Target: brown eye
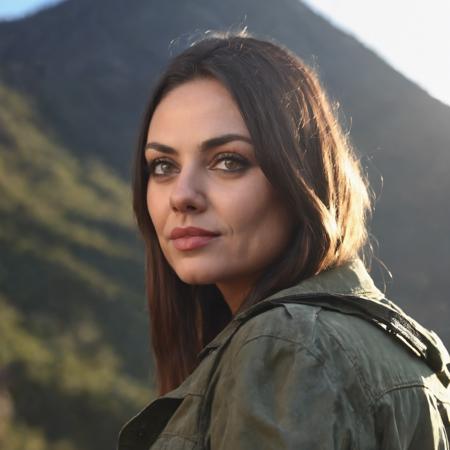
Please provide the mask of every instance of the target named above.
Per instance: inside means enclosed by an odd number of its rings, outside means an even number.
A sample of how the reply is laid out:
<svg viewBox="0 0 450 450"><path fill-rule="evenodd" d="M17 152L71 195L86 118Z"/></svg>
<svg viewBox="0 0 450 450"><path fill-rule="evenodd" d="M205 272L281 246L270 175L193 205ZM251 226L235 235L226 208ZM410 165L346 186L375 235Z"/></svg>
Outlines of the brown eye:
<svg viewBox="0 0 450 450"><path fill-rule="evenodd" d="M227 154L222 154L217 158L213 164L214 170L220 170L226 172L237 172L245 170L249 165L248 161L244 158L234 153L229 153Z"/></svg>
<svg viewBox="0 0 450 450"><path fill-rule="evenodd" d="M161 176L168 175L175 171L175 166L171 161L166 159L158 158L148 162L148 171L149 175L157 176Z"/></svg>

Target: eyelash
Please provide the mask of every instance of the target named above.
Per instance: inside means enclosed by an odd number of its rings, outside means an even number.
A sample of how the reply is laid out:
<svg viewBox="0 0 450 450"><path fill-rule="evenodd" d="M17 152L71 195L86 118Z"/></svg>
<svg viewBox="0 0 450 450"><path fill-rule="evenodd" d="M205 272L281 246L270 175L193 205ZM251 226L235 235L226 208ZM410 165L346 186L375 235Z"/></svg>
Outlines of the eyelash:
<svg viewBox="0 0 450 450"><path fill-rule="evenodd" d="M243 172L249 166L249 162L244 158L240 156L235 153L222 153L217 156L213 162L213 166L223 161L231 161L239 163L241 167L233 170L215 169L221 171L225 173L234 173ZM161 158L156 158L147 162L147 175L155 177L165 177L171 174L156 174L155 169L159 164L164 163L174 166L173 162L169 159L163 157Z"/></svg>

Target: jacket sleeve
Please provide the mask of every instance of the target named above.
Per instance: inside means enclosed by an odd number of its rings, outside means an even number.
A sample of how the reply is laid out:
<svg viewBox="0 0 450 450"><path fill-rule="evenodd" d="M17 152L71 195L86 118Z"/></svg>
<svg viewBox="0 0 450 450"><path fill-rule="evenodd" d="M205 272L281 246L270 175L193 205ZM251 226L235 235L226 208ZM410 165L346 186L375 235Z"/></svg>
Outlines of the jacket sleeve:
<svg viewBox="0 0 450 450"><path fill-rule="evenodd" d="M243 345L233 358L229 359L222 375L218 378L214 397L211 404L211 413L209 435L209 446L211 450L289 449L335 449L374 448L367 442L360 442L359 422L361 418L356 410L358 401L350 400L348 393L354 378L351 373L342 373L329 366L327 359L298 344L272 336L259 336Z"/></svg>

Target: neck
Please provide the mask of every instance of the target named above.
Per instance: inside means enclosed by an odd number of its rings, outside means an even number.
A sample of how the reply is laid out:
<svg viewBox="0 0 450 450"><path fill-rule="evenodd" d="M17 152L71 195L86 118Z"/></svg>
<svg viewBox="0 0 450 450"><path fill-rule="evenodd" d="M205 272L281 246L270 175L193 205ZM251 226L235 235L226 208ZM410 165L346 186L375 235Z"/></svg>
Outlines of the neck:
<svg viewBox="0 0 450 450"><path fill-rule="evenodd" d="M250 292L253 284L250 280L247 279L243 280L236 280L232 282L222 282L216 283L217 288L219 289L221 293L229 307L233 316L235 315L242 303L246 297Z"/></svg>

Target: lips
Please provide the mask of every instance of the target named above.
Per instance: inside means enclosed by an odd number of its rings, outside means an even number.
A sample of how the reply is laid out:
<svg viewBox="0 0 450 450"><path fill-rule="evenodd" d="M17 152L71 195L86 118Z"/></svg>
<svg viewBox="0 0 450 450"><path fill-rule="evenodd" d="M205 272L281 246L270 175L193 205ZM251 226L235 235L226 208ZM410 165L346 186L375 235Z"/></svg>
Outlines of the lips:
<svg viewBox="0 0 450 450"><path fill-rule="evenodd" d="M179 227L175 227L171 232L169 238L172 239L176 239L193 236L208 236L212 237L217 236L221 233L218 233L203 229L195 227L187 227L183 228Z"/></svg>
<svg viewBox="0 0 450 450"><path fill-rule="evenodd" d="M199 248L206 246L207 244L215 238L221 234L204 229L193 227L188 227L184 228L176 227L171 231L170 238L173 242L174 247L178 250L183 251L193 250Z"/></svg>

